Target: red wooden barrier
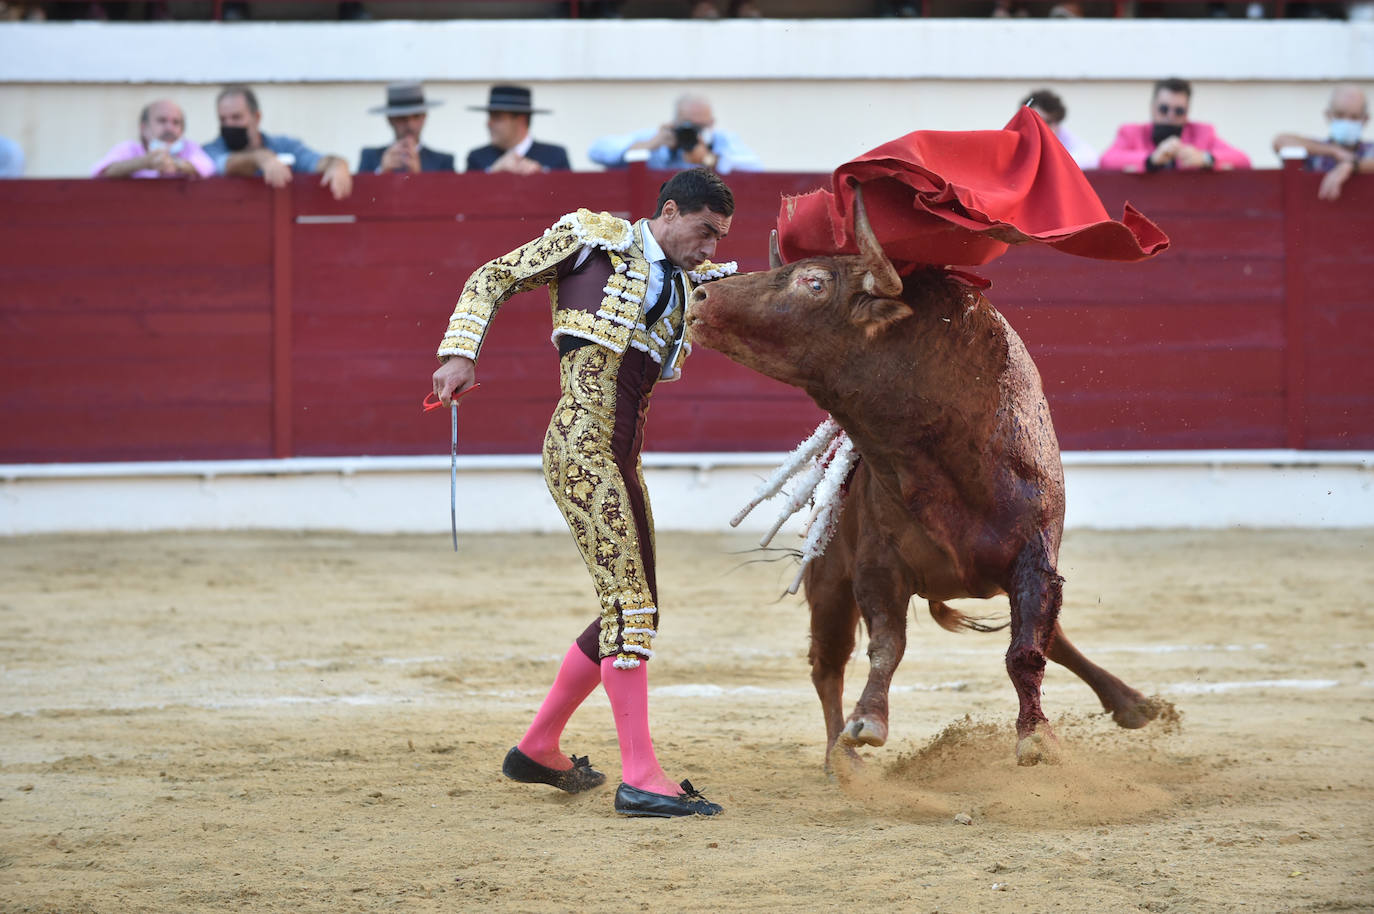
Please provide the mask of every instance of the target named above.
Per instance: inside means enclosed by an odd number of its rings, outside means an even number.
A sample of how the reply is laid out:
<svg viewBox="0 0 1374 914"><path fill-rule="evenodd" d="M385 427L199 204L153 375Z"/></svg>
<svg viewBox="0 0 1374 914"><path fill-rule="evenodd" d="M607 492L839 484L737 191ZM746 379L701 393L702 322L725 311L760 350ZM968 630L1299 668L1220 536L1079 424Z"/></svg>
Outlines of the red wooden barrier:
<svg viewBox="0 0 1374 914"><path fill-rule="evenodd" d="M640 171L513 178L481 175L359 176L352 199L337 204L309 181L276 193L249 179L184 182L0 181L0 463L443 453L448 423L419 413L436 347L461 284L474 267L530 238L580 204L634 216L650 211L661 175ZM1374 290L1374 183L1354 178L1336 204L1316 200L1317 176L1294 171L1203 175L1091 176L1112 213L1128 198L1170 232L1175 247L1144 265L1099 263L1039 249L1018 248L981 271L996 282L989 295L1023 336L1041 369L1063 447L1071 449L1202 448L1374 448ZM663 451L783 450L812 428L819 412L803 395L698 348L680 381L655 396L648 448ZM557 390L546 295L532 292L510 300L495 323L479 372L485 387L463 406L462 448L465 453L536 453ZM720 257L761 269L780 196L822 185L825 175L731 175L739 210Z"/></svg>

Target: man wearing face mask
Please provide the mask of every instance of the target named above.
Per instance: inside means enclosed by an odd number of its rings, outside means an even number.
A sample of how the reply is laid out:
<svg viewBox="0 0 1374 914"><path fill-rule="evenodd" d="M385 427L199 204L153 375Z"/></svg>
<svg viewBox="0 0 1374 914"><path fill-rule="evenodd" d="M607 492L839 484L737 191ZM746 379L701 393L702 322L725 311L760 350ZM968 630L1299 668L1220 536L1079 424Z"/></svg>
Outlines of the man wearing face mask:
<svg viewBox="0 0 1374 914"><path fill-rule="evenodd" d="M195 142L184 137L185 117L179 106L168 100L159 100L146 105L139 115L139 139L124 141L116 145L93 167L92 178L133 178L208 177L214 174L214 165L207 153Z"/></svg>
<svg viewBox="0 0 1374 914"><path fill-rule="evenodd" d="M422 87L417 81L388 85L386 92L386 105L370 109L370 113L385 115L395 137L395 142L385 147L363 148L358 169L360 173L388 173L453 172L456 168L454 155L433 150L421 144L421 134L427 119L427 111L442 104L440 100L427 101Z"/></svg>
<svg viewBox="0 0 1374 914"><path fill-rule="evenodd" d="M352 177L346 162L336 155L321 155L296 138L262 133L259 128L261 114L255 93L248 86L228 86L219 93L216 104L220 125L220 136L204 146L219 174L251 177L260 175L269 186L280 188L291 182L293 173L321 175L319 185L328 187L336 201L351 195Z"/></svg>
<svg viewBox="0 0 1374 914"><path fill-rule="evenodd" d="M1192 90L1189 81L1172 78L1155 82L1151 104L1151 123L1121 125L1111 147L1102 154L1099 165L1100 169L1133 172L1151 172L1167 170L1213 170L1248 169L1251 163L1245 154L1222 140L1212 125L1188 120Z"/></svg>
<svg viewBox="0 0 1374 914"><path fill-rule="evenodd" d="M1307 151L1306 166L1309 170L1325 173L1318 190L1318 198L1325 200L1337 200L1345 183L1355 172L1374 172L1374 142L1365 142L1360 139L1368 120L1367 97L1360 87L1344 83L1333 88L1325 114L1328 124L1328 138L1323 140L1307 138L1294 134L1279 134L1272 144L1276 153L1287 147L1300 147Z"/></svg>
<svg viewBox="0 0 1374 914"><path fill-rule="evenodd" d="M627 153L633 150L648 150L648 168L672 170L704 165L722 175L737 171L762 171L760 159L731 132L715 128L711 104L703 95L685 93L675 104L673 120L655 129L646 129L629 134L604 136L595 141L587 154L593 162L611 168L625 167Z"/></svg>

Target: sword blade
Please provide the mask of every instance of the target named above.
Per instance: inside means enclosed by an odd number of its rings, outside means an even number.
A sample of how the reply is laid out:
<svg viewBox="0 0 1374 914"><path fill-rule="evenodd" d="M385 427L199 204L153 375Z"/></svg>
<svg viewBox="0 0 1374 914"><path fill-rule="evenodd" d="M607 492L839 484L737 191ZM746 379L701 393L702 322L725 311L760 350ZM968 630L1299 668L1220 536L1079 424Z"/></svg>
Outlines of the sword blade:
<svg viewBox="0 0 1374 914"><path fill-rule="evenodd" d="M458 550L456 524L456 478L457 456L458 405L455 399L451 405L451 518L452 540L455 554Z"/></svg>

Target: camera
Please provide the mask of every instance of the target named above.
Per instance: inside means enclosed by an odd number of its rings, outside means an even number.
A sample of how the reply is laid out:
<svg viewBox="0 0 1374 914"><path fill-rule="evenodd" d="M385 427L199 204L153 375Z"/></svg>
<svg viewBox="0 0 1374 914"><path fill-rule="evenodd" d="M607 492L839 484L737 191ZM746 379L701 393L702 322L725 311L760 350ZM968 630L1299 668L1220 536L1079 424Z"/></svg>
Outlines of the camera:
<svg viewBox="0 0 1374 914"><path fill-rule="evenodd" d="M689 122L676 125L674 129L675 135L675 148L682 152L689 152L697 146L700 141L700 128L695 124Z"/></svg>

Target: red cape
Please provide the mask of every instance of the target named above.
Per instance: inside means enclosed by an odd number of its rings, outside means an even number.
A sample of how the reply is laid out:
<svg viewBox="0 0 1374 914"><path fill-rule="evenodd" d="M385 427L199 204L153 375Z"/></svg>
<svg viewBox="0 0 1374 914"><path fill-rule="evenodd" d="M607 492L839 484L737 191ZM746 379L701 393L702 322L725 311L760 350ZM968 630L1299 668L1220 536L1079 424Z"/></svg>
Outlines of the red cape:
<svg viewBox="0 0 1374 914"><path fill-rule="evenodd" d="M778 221L780 252L788 262L814 255L858 252L852 228L853 184L862 185L867 215L879 242L900 273L921 265L979 265L1004 254L1009 244L1038 242L1075 255L1118 261L1140 261L1167 248L1169 240L1162 230L1127 203L1121 221L1112 220L1082 172L1042 119L1028 108L1021 108L1002 131L916 131L881 146L839 167L832 175L832 189L783 199Z"/></svg>

